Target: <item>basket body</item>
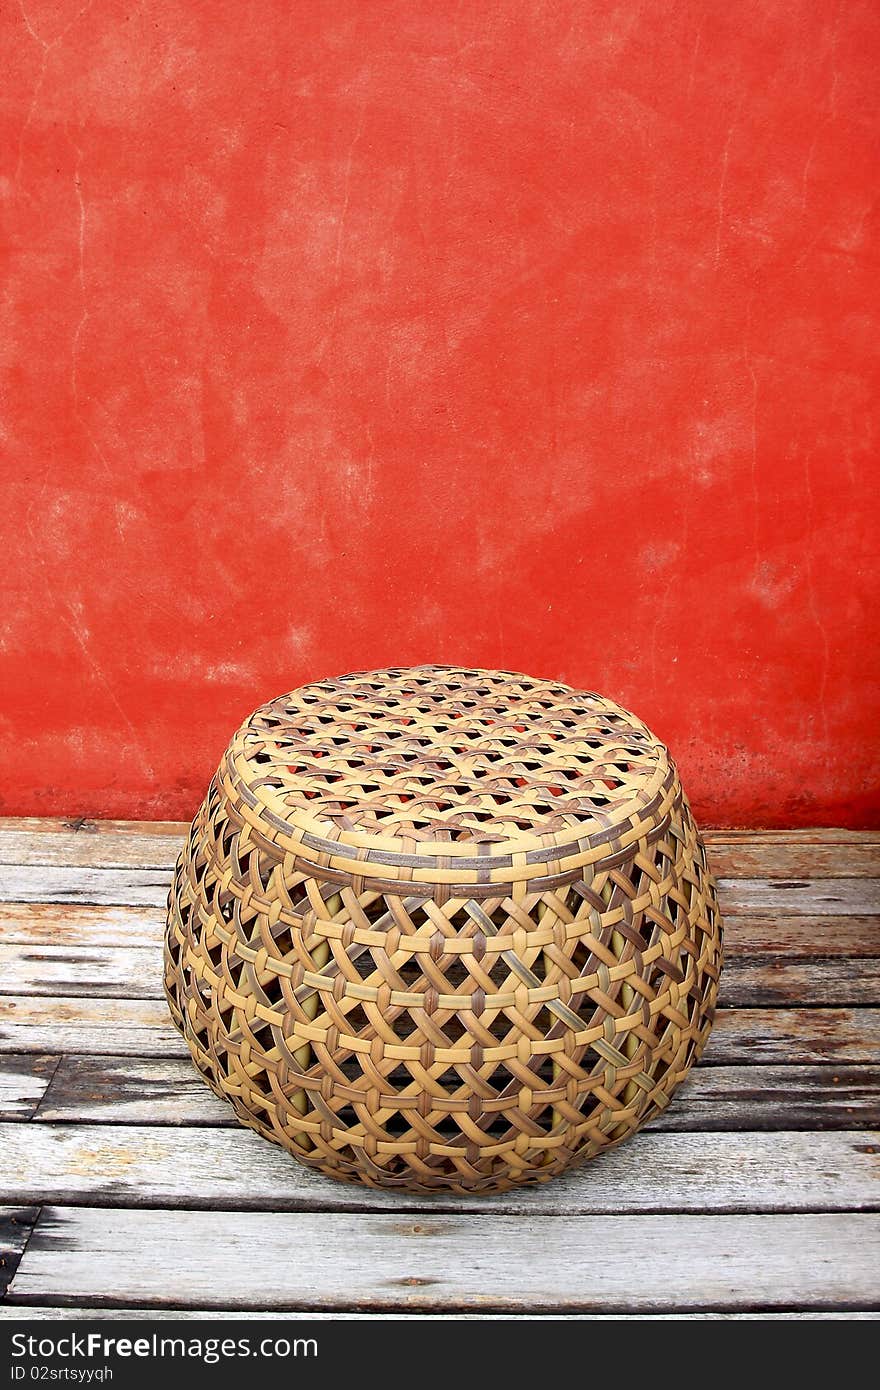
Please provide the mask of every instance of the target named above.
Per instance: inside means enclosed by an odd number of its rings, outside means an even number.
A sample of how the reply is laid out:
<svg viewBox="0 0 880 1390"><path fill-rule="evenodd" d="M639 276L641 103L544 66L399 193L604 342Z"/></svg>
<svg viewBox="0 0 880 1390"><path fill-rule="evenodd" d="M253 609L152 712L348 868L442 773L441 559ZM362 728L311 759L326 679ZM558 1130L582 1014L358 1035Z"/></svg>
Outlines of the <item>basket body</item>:
<svg viewBox="0 0 880 1390"><path fill-rule="evenodd" d="M164 982L171 1013L208 1085L231 1104L240 1120L309 1165L338 1178L417 1191L487 1192L547 1179L621 1141L662 1109L703 1049L711 1027L721 964L721 926L714 883L679 777L663 745L632 715L600 697L512 674L431 667L369 673L307 687L260 708L234 737L179 856L169 900Z"/></svg>

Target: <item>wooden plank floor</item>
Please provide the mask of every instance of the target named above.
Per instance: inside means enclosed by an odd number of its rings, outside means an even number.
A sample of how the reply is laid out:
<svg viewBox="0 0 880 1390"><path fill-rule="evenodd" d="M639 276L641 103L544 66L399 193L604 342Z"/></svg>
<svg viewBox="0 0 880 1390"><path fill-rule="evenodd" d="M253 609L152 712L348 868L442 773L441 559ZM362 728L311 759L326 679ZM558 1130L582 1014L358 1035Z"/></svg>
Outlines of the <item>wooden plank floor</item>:
<svg viewBox="0 0 880 1390"><path fill-rule="evenodd" d="M879 1317L880 1281L880 835L828 831L707 833L727 927L722 1006L706 1056L664 1115L625 1145L568 1177L529 1191L477 1199L373 1193L323 1180L241 1127L197 1077L160 997L160 948L170 870L185 829L182 825L0 820L0 1316L162 1316L247 1310L248 1315L563 1314L580 1317Z"/></svg>

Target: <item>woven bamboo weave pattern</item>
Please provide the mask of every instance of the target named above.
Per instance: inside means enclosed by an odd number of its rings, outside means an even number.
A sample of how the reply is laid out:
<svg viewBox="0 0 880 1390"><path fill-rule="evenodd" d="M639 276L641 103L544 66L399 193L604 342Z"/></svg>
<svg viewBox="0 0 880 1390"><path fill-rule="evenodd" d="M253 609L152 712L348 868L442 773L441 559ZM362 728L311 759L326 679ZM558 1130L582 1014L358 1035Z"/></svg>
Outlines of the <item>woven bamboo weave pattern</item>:
<svg viewBox="0 0 880 1390"><path fill-rule="evenodd" d="M233 737L179 857L169 900L165 981L170 1010L208 1084L231 1104L242 1121L313 1167L341 1178L418 1190L488 1191L546 1179L622 1140L664 1107L706 1043L712 1021L721 961L721 922L703 847L668 751L639 720L606 698L513 673L424 667L361 673L309 685L260 707Z"/></svg>

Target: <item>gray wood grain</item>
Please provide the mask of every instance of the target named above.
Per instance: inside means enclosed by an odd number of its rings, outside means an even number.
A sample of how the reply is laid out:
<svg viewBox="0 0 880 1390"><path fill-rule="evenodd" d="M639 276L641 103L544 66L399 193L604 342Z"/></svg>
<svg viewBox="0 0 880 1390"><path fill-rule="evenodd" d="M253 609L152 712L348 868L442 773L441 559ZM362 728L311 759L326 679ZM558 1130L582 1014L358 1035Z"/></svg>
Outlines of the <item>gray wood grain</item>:
<svg viewBox="0 0 880 1390"><path fill-rule="evenodd" d="M158 999L162 997L162 951L160 946L132 947L82 945L29 945L0 943L0 989L3 993L55 997L59 995L92 997L117 995L121 997Z"/></svg>
<svg viewBox="0 0 880 1390"><path fill-rule="evenodd" d="M26 1117L32 1112L34 1093L41 1091L37 1118L42 1121L223 1126L232 1128L238 1124L230 1106L214 1096L189 1061L72 1055L57 1059L51 1081L46 1073L46 1058L21 1055L0 1059L0 1079L5 1076L6 1114L0 1107L0 1118ZM675 1096L669 1109L651 1122L651 1131L683 1132L705 1130L727 1131L740 1129L785 1130L880 1128L880 1066L836 1066L699 1066L692 1071ZM43 1064L43 1074L33 1078L27 1068L29 1063ZM4 1074L3 1063L12 1064Z"/></svg>
<svg viewBox="0 0 880 1390"><path fill-rule="evenodd" d="M880 1128L880 1066L697 1066L688 1075L665 1112L650 1123L651 1131L720 1131L757 1129L768 1131Z"/></svg>
<svg viewBox="0 0 880 1390"><path fill-rule="evenodd" d="M132 948L161 946L165 923L164 909L160 908L64 903L0 903L0 943L9 944L80 947L122 946Z"/></svg>
<svg viewBox="0 0 880 1390"><path fill-rule="evenodd" d="M876 832L838 832L839 838L803 840L795 838L795 832L739 832L704 831L710 865L717 878L775 878L793 881L819 878L880 877L880 839ZM823 832L829 836L835 832Z"/></svg>
<svg viewBox="0 0 880 1390"><path fill-rule="evenodd" d="M720 879L718 884L721 913L730 915L763 911L781 915L807 915L844 916L850 914L880 914L880 881L873 878L816 878L795 880L779 879Z"/></svg>
<svg viewBox="0 0 880 1390"><path fill-rule="evenodd" d="M880 1206L880 1136L871 1132L671 1134L642 1132L612 1152L550 1184L492 1197L421 1196L337 1183L298 1164L281 1149L242 1128L220 1129L0 1123L0 1168L6 1200L24 1204L89 1202L122 1207L151 1205L281 1211L294 1209L417 1210L521 1214L552 1213L731 1212L853 1210Z"/></svg>
<svg viewBox="0 0 880 1390"><path fill-rule="evenodd" d="M753 1215L554 1216L541 1213L538 1226L521 1216L314 1213L133 1210L44 1207L11 1286L14 1299L35 1303L280 1308L622 1311L675 1309L873 1308L880 1299L880 1216L864 1213Z"/></svg>
<svg viewBox="0 0 880 1390"><path fill-rule="evenodd" d="M872 1063L880 1062L880 1010L868 1008L798 1008L776 1009L719 1009L703 1059L703 1065L761 1064Z"/></svg>
<svg viewBox="0 0 880 1390"><path fill-rule="evenodd" d="M744 958L728 950L719 991L719 1004L723 1007L785 1006L802 1004L827 1006L880 1005L880 958L840 958L809 960L788 960L777 957Z"/></svg>
<svg viewBox="0 0 880 1390"><path fill-rule="evenodd" d="M784 958L834 959L839 958L868 958L880 955L880 917L868 915L841 916L814 914L803 916L781 916L771 913L731 916L724 921L726 959L753 958L769 955Z"/></svg>
<svg viewBox="0 0 880 1390"><path fill-rule="evenodd" d="M160 907L166 903L170 884L170 874L164 869L74 867L50 865L0 865L0 899L10 902L67 902L71 903L141 905Z"/></svg>
<svg viewBox="0 0 880 1390"><path fill-rule="evenodd" d="M0 818L0 864L29 865L171 869L188 830L188 824L180 822L71 821L29 818Z"/></svg>
<svg viewBox="0 0 880 1390"><path fill-rule="evenodd" d="M176 1059L67 1055L57 1059L56 1069L43 1094L35 1117L40 1121L93 1122L107 1124L198 1125L236 1127L239 1123L230 1105L215 1097L189 1059ZM868 1108L867 1086L862 1083L862 1112ZM27 1054L13 1059L20 1071L28 1060ZM16 1104L12 1079L8 1086L12 1105ZM842 1127L852 1127L854 1121L851 1113ZM858 1083L853 1083L847 1094L855 1094ZM24 1076L24 1088L33 1087Z"/></svg>

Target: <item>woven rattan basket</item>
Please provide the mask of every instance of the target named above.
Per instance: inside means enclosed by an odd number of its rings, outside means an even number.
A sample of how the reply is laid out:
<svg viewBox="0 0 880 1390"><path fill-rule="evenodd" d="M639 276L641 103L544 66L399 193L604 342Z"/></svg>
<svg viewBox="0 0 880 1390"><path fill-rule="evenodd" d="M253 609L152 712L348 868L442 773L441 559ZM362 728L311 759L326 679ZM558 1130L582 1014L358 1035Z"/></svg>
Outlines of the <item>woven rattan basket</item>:
<svg viewBox="0 0 880 1390"><path fill-rule="evenodd" d="M721 961L721 921L705 853L668 752L641 722L608 699L512 673L425 666L352 675L307 686L261 707L234 736L179 857L169 901L164 977L171 1011L204 1078L244 1122L304 1162L336 1177L418 1190L489 1191L546 1179L622 1140L663 1107L702 1050L711 1027Z"/></svg>

